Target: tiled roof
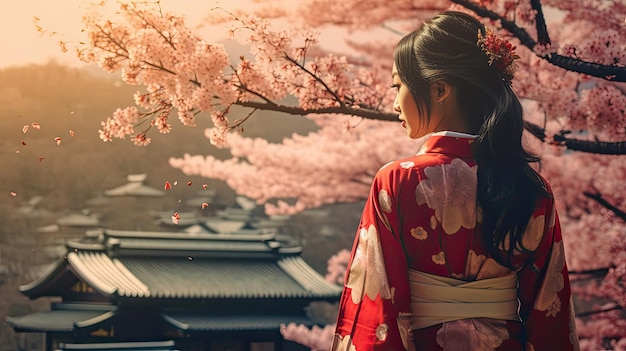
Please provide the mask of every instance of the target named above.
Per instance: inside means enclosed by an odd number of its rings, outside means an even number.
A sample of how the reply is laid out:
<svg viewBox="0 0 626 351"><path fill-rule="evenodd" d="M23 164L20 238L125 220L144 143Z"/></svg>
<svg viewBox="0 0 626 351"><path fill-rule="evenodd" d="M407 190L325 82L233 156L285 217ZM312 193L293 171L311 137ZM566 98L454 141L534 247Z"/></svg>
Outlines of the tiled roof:
<svg viewBox="0 0 626 351"><path fill-rule="evenodd" d="M160 197L165 195L164 191L154 188L147 186L140 182L129 182L129 183L122 185L112 189L104 190L103 193L106 196L149 196Z"/></svg>
<svg viewBox="0 0 626 351"><path fill-rule="evenodd" d="M288 257L277 261L267 260L231 260L184 257L165 257L161 258L131 257L110 258L103 252L80 251L76 253L68 253L67 260L80 277L96 290L105 295L117 295L123 297L168 298L322 298L334 298L339 292L339 288L327 282L310 268L300 257Z"/></svg>
<svg viewBox="0 0 626 351"><path fill-rule="evenodd" d="M193 314L182 312L178 313L166 313L162 315L163 320L179 330L191 332L224 331L249 331L247 330L261 331L266 330L271 331L275 331L280 329L281 324L295 323L299 325L301 324L310 327L316 324L315 322L303 315L235 315L221 316Z"/></svg>
<svg viewBox="0 0 626 351"><path fill-rule="evenodd" d="M79 350L84 351L137 351L141 350L160 351L172 351L176 350L175 343L172 339L165 341L134 342L122 342L100 343L77 344L69 343L59 343L59 351Z"/></svg>
<svg viewBox="0 0 626 351"><path fill-rule="evenodd" d="M76 273L88 284L103 294L108 295L116 294L124 296L140 297L149 296L148 288L131 273L126 268L119 260L110 258L106 254L101 252L82 251L77 253L72 252L67 254L67 260Z"/></svg>
<svg viewBox="0 0 626 351"><path fill-rule="evenodd" d="M221 315L216 315L209 313L199 313L192 311L169 311L165 310L160 316L163 321L173 327L182 331L191 332L247 331L278 331L282 324L296 323L310 327L319 324L303 314L253 314L239 315L235 314ZM105 310L100 308L88 309L93 306L86 305L84 309L56 309L15 317L7 317L7 323L17 331L38 332L74 332L81 328L92 327L116 317L115 310ZM91 344L84 347L95 347L97 344Z"/></svg>
<svg viewBox="0 0 626 351"><path fill-rule="evenodd" d="M27 315L15 317L7 317L6 322L16 331L26 330L32 332L72 332L75 328L77 322L85 326L100 322L104 319L113 317L114 312L110 311L102 311L66 310L53 310L51 311L32 313Z"/></svg>
<svg viewBox="0 0 626 351"><path fill-rule="evenodd" d="M74 213L57 219L56 222L58 225L71 226L76 226L95 227L100 225L100 218L103 217L99 214L84 212L82 213Z"/></svg>
<svg viewBox="0 0 626 351"><path fill-rule="evenodd" d="M92 232L82 242L68 242L68 252L65 259L43 277L34 282L20 287L20 291L31 298L43 296L58 296L60 285L66 282L73 283L68 274L85 282L100 294L109 297L165 299L273 299L338 300L342 288L328 282L300 257L301 247L284 247L282 243L276 240L276 234L238 234L234 235L114 231L106 230L96 233Z"/></svg>

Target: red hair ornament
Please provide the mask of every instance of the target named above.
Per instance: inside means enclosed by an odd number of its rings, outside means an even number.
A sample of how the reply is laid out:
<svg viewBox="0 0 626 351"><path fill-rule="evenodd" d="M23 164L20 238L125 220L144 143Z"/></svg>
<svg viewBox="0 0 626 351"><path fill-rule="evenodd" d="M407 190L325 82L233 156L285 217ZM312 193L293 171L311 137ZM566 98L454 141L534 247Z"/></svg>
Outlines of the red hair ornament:
<svg viewBox="0 0 626 351"><path fill-rule="evenodd" d="M486 29L484 37L479 29L478 34L478 39L477 43L489 58L488 62L490 66L494 66L501 72L502 80L510 85L514 76L517 66L514 61L520 57L515 52L516 47L506 40L493 33L490 29Z"/></svg>

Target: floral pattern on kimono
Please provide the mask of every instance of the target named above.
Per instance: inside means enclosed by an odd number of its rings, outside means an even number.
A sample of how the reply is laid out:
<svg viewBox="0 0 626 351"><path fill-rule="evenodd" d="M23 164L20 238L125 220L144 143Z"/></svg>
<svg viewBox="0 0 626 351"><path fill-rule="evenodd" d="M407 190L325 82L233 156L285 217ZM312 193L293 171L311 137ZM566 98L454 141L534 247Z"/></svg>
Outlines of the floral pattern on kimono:
<svg viewBox="0 0 626 351"><path fill-rule="evenodd" d="M378 232L374 226L370 225L368 229L362 228L359 234L358 245L354 257L350 266L350 273L345 286L351 289L351 297L354 304L360 303L366 295L370 300L374 300L378 296L384 299L391 299L391 292L389 287L384 265L380 243L378 237Z"/></svg>
<svg viewBox="0 0 626 351"><path fill-rule="evenodd" d="M450 163L424 169L426 178L419 182L416 187L416 198L418 206L427 203L429 208L435 210L434 216L442 225L444 233L452 235L457 232L460 227L473 228L476 223L476 213L475 209L477 176L476 171L476 166L471 167L461 159L455 159Z"/></svg>
<svg viewBox="0 0 626 351"><path fill-rule="evenodd" d="M508 350L532 347L536 350L574 350L578 348L570 288L559 222L552 197L540 198L522 240L525 248L535 250L532 255L518 249L513 259L518 279L519 321L478 318L461 319L411 331L410 288L408 282L408 269L469 281L498 277L511 274L511 269L499 264L480 241L482 212L476 204L477 166L472 155L473 138L436 134L428 138L417 155L389 163L377 172L363 210L349 261L337 319L333 351L410 350L462 350L456 344L472 350Z"/></svg>
<svg viewBox="0 0 626 351"><path fill-rule="evenodd" d="M442 326L436 333L437 343L443 350L458 351L493 351L503 343L503 341L509 338L508 331L506 327L506 321L483 318L475 318L471 319L463 319L445 323Z"/></svg>

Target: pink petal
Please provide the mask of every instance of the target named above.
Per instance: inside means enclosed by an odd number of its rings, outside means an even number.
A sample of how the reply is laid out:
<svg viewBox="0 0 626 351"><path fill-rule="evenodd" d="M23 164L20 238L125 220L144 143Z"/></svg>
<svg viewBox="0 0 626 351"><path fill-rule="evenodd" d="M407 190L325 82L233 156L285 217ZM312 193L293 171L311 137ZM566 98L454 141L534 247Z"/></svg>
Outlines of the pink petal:
<svg viewBox="0 0 626 351"><path fill-rule="evenodd" d="M24 134L27 133L27 132L29 128L29 127L28 125L24 125L22 129L22 131Z"/></svg>
<svg viewBox="0 0 626 351"><path fill-rule="evenodd" d="M209 206L208 203L205 202L201 204L201 208L204 209L205 209Z"/></svg>
<svg viewBox="0 0 626 351"><path fill-rule="evenodd" d="M178 212L174 212L174 213L171 218L173 224L179 224L180 216Z"/></svg>
<svg viewBox="0 0 626 351"><path fill-rule="evenodd" d="M168 190L172 188L171 183L170 185L169 181L166 181L164 188L166 190Z"/></svg>
<svg viewBox="0 0 626 351"><path fill-rule="evenodd" d="M40 129L40 127L39 123L35 123L35 122L31 124L33 128L38 129Z"/></svg>

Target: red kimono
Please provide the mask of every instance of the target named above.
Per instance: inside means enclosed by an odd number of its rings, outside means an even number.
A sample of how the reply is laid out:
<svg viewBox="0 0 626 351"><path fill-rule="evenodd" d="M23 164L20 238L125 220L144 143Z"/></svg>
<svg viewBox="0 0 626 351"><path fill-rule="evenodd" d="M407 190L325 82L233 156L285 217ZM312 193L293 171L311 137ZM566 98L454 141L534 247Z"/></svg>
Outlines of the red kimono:
<svg viewBox="0 0 626 351"><path fill-rule="evenodd" d="M356 351L381 350L393 351L412 350L577 350L578 346L568 274L559 222L552 197L540 200L529 223L523 239L524 247L536 250L531 264L522 264L529 256L520 252L513 258L520 268L515 271L499 264L488 254L479 237L480 209L476 207L477 167L472 155L473 138L459 133L442 132L434 134L428 138L417 155L389 163L380 169L374 179L369 196L364 208L347 271L332 349ZM515 301L515 284L512 289L518 316L517 320L486 318L466 318L449 321L426 327L412 328L411 291L409 284L409 270L469 282L508 276L517 281L517 301Z"/></svg>

